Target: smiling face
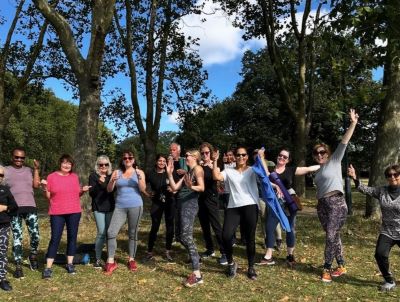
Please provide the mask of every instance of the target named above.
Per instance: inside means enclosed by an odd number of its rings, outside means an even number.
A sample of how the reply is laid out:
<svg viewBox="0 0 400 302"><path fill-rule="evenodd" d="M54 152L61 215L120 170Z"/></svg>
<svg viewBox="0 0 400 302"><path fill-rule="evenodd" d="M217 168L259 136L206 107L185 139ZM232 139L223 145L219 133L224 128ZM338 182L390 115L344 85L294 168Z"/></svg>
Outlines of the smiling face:
<svg viewBox="0 0 400 302"><path fill-rule="evenodd" d="M107 174L110 164L106 159L100 159L97 165L98 165L98 169L100 173L101 174Z"/></svg>
<svg viewBox="0 0 400 302"><path fill-rule="evenodd" d="M61 162L60 166L60 170L63 174L67 174L71 172L72 170L72 166L73 164L67 160L65 159Z"/></svg>
<svg viewBox="0 0 400 302"><path fill-rule="evenodd" d="M157 168L160 169L165 169L166 165L167 162L165 157L159 157L156 163Z"/></svg>
<svg viewBox="0 0 400 302"><path fill-rule="evenodd" d="M211 152L209 148L210 147L205 146L201 148L201 157L204 162L209 162L211 157Z"/></svg>
<svg viewBox="0 0 400 302"><path fill-rule="evenodd" d="M400 173L397 171L393 169L389 169L391 170L386 171L385 176L388 182L389 186L400 186Z"/></svg>
<svg viewBox="0 0 400 302"><path fill-rule="evenodd" d="M19 150L17 149L13 151L12 158L12 166L16 168L20 168L23 167L25 160L25 153L23 150Z"/></svg>
<svg viewBox="0 0 400 302"><path fill-rule="evenodd" d="M229 151L226 153L227 157L228 163L232 163L235 162L235 156L233 152L234 151Z"/></svg>
<svg viewBox="0 0 400 302"><path fill-rule="evenodd" d="M281 150L278 155L277 157L277 161L278 165L282 166L286 166L286 165L289 161L290 157L290 153L286 150Z"/></svg>
<svg viewBox="0 0 400 302"><path fill-rule="evenodd" d="M244 148L238 148L236 151L235 158L236 156L236 163L239 167L240 166L246 165L248 158L247 150Z"/></svg>
<svg viewBox="0 0 400 302"><path fill-rule="evenodd" d="M122 161L124 166L126 167L124 168L129 168L133 166L135 159L133 155L134 154L128 153L124 153L122 157Z"/></svg>
<svg viewBox="0 0 400 302"><path fill-rule="evenodd" d="M313 153L313 157L316 163L320 164L321 165L325 164L328 160L329 158L329 152L325 146L323 145L316 145L318 146L314 147Z"/></svg>

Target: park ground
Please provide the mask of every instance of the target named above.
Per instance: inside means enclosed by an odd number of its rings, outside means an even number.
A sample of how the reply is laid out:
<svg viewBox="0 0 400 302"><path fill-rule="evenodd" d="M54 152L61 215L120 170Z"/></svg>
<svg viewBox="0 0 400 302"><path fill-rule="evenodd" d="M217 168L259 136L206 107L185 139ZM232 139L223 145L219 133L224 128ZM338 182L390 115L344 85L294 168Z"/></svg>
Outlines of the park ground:
<svg viewBox="0 0 400 302"><path fill-rule="evenodd" d="M107 276L90 265L77 265L77 275L69 276L62 266L54 266L54 277L50 280L41 280L42 264L39 272L30 271L27 262L24 268L25 278L21 280L13 279L14 264L10 261L8 277L13 287L11 292L0 292L0 301L182 301L352 301L400 301L400 289L387 293L381 293L377 289L382 280L374 259L374 248L380 225L378 221L363 218L365 199L360 193L353 192L354 215L350 216L342 230L342 240L344 244L348 270L348 274L338 278L329 284L321 283L320 278L325 238L315 211L316 203L314 190L310 188L304 201L306 207L297 217L297 242L295 254L298 262L294 270L285 264L285 251L275 254L278 264L267 267L256 267L258 278L255 282L246 277L247 266L244 246L239 246L234 249L235 258L239 265L238 276L234 279L227 279L224 274L225 268L218 265L215 258L204 260L201 268L204 279L204 284L192 289L184 288L181 283L190 270L185 250L179 245L173 247L176 264L168 264L162 257L164 249L164 228L160 228L160 235L156 244L156 261L144 264L142 260L146 250L147 237L150 227L149 201L145 202L145 211L141 224L137 257L139 267L136 273L129 272L125 264L127 255L127 237L126 226L120 233L116 258L119 263L119 267L112 276ZM40 258L43 262L49 238L50 231L45 202L39 198L41 233ZM93 243L96 232L94 219L82 218L78 239L78 243ZM395 247L391 254L391 270L395 277L400 275L399 249ZM204 246L198 221L195 230L195 238L199 251L204 251ZM257 259L261 258L263 254L261 230L257 229ZM24 236L25 257L28 255L28 236ZM65 250L65 236L59 250Z"/></svg>

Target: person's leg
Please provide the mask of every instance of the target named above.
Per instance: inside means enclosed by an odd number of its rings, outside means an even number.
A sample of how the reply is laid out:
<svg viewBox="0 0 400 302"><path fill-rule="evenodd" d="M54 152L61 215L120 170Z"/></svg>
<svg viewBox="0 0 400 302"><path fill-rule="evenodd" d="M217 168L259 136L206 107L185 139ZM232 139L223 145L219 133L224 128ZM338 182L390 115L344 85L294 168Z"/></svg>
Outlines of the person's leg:
<svg viewBox="0 0 400 302"><path fill-rule="evenodd" d="M0 227L0 281L6 280L7 268L8 261L7 254L8 249L9 237L10 226L4 226Z"/></svg>
<svg viewBox="0 0 400 302"><path fill-rule="evenodd" d="M129 261L134 260L135 256L136 256L139 225L143 211L143 206L138 206L140 207L129 208L128 211L128 224L129 244L128 248L129 250Z"/></svg>
<svg viewBox="0 0 400 302"><path fill-rule="evenodd" d="M322 198L318 200L317 209L317 214L322 227L326 234L325 246L325 250L324 252L325 258L324 269L330 270L332 265L333 255L330 263L326 262L329 261L326 256L330 247L328 247L329 242L327 237L328 237L327 233L328 223L330 217L330 213L329 205L326 199L327 198Z"/></svg>
<svg viewBox="0 0 400 302"><path fill-rule="evenodd" d="M214 252L213 240L212 239L208 208L206 204L206 197L202 196L199 200L199 205L198 216L200 223L202 231L204 241L205 241L206 252L204 253L204 257L208 257L210 255Z"/></svg>
<svg viewBox="0 0 400 302"><path fill-rule="evenodd" d="M234 235L235 231L240 223L240 214L237 208L227 208L225 212L224 222L223 226L222 237L225 253L228 261L228 265L233 263L233 244L232 239Z"/></svg>
<svg viewBox="0 0 400 302"><path fill-rule="evenodd" d="M382 234L380 234L377 241L375 252L375 258L380 271L382 273L382 277L384 278L386 282L392 283L393 282L393 278L389 270L389 256L391 249L394 245L395 241L387 236Z"/></svg>
<svg viewBox="0 0 400 302"><path fill-rule="evenodd" d="M181 220L180 222L181 216L181 204L174 196L175 213L174 221L175 223L175 229L174 233L175 237L175 241L180 242L181 240L181 229L180 231L181 224Z"/></svg>
<svg viewBox="0 0 400 302"><path fill-rule="evenodd" d="M327 232L331 247L331 252L336 260L339 266L344 266L343 247L340 236L340 230L344 225L346 221L347 217L347 205L345 199L343 195L335 195L328 198L330 203L331 213L330 218L328 222L328 228Z"/></svg>
<svg viewBox="0 0 400 302"><path fill-rule="evenodd" d="M97 211L94 211L94 215L97 229L97 234L95 244L95 253L96 261L101 259L101 256L103 248L106 238L107 229L106 228L106 213Z"/></svg>
<svg viewBox="0 0 400 302"><path fill-rule="evenodd" d="M220 221L220 217L218 201L217 196L209 196L211 197L207 198L205 202L208 210L208 215L211 226L216 237L217 242L219 246L219 249L221 254L225 254L223 242L222 237L222 227Z"/></svg>
<svg viewBox="0 0 400 302"><path fill-rule="evenodd" d="M28 213L25 218L25 222L30 236L30 255L35 255L35 257L38 253L38 249L40 237L38 220L38 216L37 213Z"/></svg>
<svg viewBox="0 0 400 302"><path fill-rule="evenodd" d="M147 248L148 253L152 253L155 242L157 238L157 234L161 223L162 217L164 210L164 205L159 203L153 202L151 207L150 214L152 223L151 225L151 229L149 233L148 242L148 250Z"/></svg>
<svg viewBox="0 0 400 302"><path fill-rule="evenodd" d="M243 226L244 235L246 240L246 249L248 261L248 266L253 268L254 264L255 252L256 251L255 244L255 236L258 218L258 209L257 205L247 205L249 206L240 207L241 215L241 223Z"/></svg>
<svg viewBox="0 0 400 302"><path fill-rule="evenodd" d="M167 200L165 207L165 212L164 212L166 232L166 250L169 251L172 249L172 245L174 234L174 224L175 210L175 206L173 202Z"/></svg>
<svg viewBox="0 0 400 302"><path fill-rule="evenodd" d="M261 199L260 198L258 202L259 208L259 217L261 233L262 237L264 240L264 248L266 248L266 232L265 228L266 224L266 206L265 202Z"/></svg>
<svg viewBox="0 0 400 302"><path fill-rule="evenodd" d="M199 262L200 258L195 244L193 238L193 229L195 218L197 214L198 210L198 202L197 198L193 198L182 203L181 208L181 241L184 246L187 250L189 254L192 263L192 267L193 273L195 273L197 277L200 277Z"/></svg>
<svg viewBox="0 0 400 302"><path fill-rule="evenodd" d="M117 246L117 242L116 238L120 230L125 223L127 218L127 210L125 209L115 208L115 209L112 216L109 227L107 231L107 236L108 256L107 263L114 263L114 259L115 253Z"/></svg>
<svg viewBox="0 0 400 302"><path fill-rule="evenodd" d="M48 248L46 256L46 268L51 268L55 258L57 254L57 250L61 239L65 223L65 217L62 215L50 215L51 237L50 241L49 242Z"/></svg>
<svg viewBox="0 0 400 302"><path fill-rule="evenodd" d="M266 230L266 252L264 257L265 258L261 260L260 264L274 264L274 261L271 261L272 257L273 250L275 243L275 231L279 221L272 209L267 206L267 214L265 230Z"/></svg>
<svg viewBox="0 0 400 302"><path fill-rule="evenodd" d="M291 212L289 216L288 217L289 225L290 223L291 232L287 232L286 235L287 254L289 255L293 255L295 245L296 241L296 232L295 228L296 224L296 212L292 213Z"/></svg>
<svg viewBox="0 0 400 302"><path fill-rule="evenodd" d="M79 222L81 217L81 213L75 213L71 214L65 215L65 218L67 230L67 248L66 252L67 258L67 264L73 264L73 259L76 253L77 241L77 237L79 225Z"/></svg>
<svg viewBox="0 0 400 302"><path fill-rule="evenodd" d="M23 235L22 220L22 216L19 214L11 217L11 226L13 237L13 249L12 247L14 259L17 264L21 264L22 260L22 255L23 251L22 246Z"/></svg>

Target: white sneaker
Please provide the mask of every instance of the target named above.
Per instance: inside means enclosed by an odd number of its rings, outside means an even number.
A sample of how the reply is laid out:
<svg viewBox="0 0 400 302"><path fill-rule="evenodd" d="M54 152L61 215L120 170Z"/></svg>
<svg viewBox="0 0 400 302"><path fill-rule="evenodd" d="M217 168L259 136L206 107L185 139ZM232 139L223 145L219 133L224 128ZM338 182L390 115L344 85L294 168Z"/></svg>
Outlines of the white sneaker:
<svg viewBox="0 0 400 302"><path fill-rule="evenodd" d="M379 288L379 290L384 292L394 290L394 289L396 286L396 285L394 281L391 283L385 281Z"/></svg>

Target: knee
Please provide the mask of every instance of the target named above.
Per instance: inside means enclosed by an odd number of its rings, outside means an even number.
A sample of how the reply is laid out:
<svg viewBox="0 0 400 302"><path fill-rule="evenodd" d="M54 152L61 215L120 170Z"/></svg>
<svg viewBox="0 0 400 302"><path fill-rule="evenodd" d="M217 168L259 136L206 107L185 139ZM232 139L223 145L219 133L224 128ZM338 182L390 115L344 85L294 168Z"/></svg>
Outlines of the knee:
<svg viewBox="0 0 400 302"><path fill-rule="evenodd" d="M377 260L381 260L388 259L388 257L387 253L384 252L384 251L377 249L375 252L375 259Z"/></svg>

